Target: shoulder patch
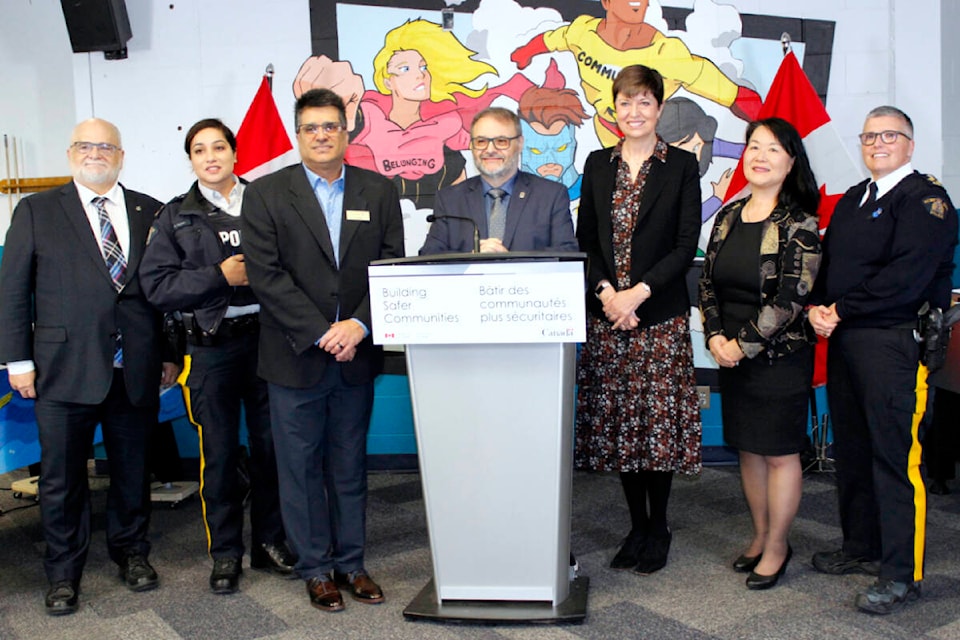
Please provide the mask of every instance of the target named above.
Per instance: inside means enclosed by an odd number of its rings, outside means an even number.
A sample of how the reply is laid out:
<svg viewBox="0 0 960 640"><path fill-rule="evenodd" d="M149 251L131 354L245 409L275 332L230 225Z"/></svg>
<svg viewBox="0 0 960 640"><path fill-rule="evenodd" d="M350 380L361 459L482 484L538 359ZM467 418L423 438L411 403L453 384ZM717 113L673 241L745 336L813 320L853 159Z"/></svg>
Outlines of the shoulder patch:
<svg viewBox="0 0 960 640"><path fill-rule="evenodd" d="M940 187L942 187L942 185L938 179L935 176L927 174L925 176L928 183Z"/></svg>
<svg viewBox="0 0 960 640"><path fill-rule="evenodd" d="M948 205L944 200L938 197L928 197L923 200L923 204L927 212L931 215L939 219L943 220L948 210Z"/></svg>

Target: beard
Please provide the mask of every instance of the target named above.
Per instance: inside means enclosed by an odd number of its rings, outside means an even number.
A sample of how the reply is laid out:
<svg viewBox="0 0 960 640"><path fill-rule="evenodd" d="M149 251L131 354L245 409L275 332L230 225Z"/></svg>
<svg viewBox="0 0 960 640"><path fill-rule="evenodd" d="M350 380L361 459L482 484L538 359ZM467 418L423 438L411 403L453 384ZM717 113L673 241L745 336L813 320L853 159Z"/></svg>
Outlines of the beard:
<svg viewBox="0 0 960 640"><path fill-rule="evenodd" d="M483 177L493 181L498 181L509 177L518 170L520 157L520 154L516 154L511 157L509 156L505 158L499 169L491 170L487 169L482 162L476 163L478 172Z"/></svg>
<svg viewBox="0 0 960 640"><path fill-rule="evenodd" d="M94 164L82 165L82 164L74 168L73 176L77 182L86 186L91 185L99 186L111 185L116 182L119 176L120 167L106 164Z"/></svg>

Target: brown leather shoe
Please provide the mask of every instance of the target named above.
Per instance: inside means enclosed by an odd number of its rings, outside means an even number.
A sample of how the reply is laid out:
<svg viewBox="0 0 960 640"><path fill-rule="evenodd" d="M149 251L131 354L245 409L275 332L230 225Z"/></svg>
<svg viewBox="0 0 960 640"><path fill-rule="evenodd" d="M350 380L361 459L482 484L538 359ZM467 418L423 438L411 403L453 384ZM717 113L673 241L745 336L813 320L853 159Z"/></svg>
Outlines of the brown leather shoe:
<svg viewBox="0 0 960 640"><path fill-rule="evenodd" d="M327 576L310 578L306 584L308 594L310 599L311 605L320 610L332 612L340 611L344 609L344 603L340 592L335 583Z"/></svg>
<svg viewBox="0 0 960 640"><path fill-rule="evenodd" d="M338 586L348 588L353 599L359 602L369 604L377 604L384 601L384 596L380 587L369 577L363 569L345 574L335 571L334 574L334 580Z"/></svg>

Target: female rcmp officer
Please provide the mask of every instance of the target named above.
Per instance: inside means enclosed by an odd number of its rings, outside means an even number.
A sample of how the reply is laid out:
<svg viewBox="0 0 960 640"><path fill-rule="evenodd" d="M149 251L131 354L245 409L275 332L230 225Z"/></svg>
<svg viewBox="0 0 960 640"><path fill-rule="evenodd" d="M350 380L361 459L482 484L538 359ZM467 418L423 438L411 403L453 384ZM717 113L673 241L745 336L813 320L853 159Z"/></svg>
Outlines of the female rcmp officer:
<svg viewBox="0 0 960 640"><path fill-rule="evenodd" d="M201 495L208 550L214 562L209 584L214 594L236 593L242 571L244 496L237 468L240 461L239 430L241 402L245 410L250 455L248 461L251 495L251 566L291 576L296 559L287 547L280 514L275 453L270 424L267 384L257 376L259 306L248 284L240 239L240 216L244 185L234 174L236 140L233 132L218 119L204 119L191 126L183 145L198 179L188 191L163 206L152 228L140 270L141 283L149 301L159 309L182 319L187 343L184 369L180 379L190 420L198 428L201 454Z"/></svg>

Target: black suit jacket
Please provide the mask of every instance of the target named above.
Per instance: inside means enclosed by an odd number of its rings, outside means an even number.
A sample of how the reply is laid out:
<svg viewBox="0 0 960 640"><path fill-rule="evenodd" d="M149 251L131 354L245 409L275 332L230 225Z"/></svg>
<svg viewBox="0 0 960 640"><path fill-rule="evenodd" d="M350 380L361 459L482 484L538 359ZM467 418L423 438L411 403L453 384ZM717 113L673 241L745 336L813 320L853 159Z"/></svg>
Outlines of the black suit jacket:
<svg viewBox="0 0 960 640"><path fill-rule="evenodd" d="M567 189L561 184L521 171L517 175L508 205L503 243L509 251L578 251L570 212ZM489 236L483 185L479 175L465 181L442 189L438 192L434 213L437 218L432 224L420 254L425 255L455 252L470 253L473 249L473 226L468 222L444 217L448 215L468 217L477 224L481 239Z"/></svg>
<svg viewBox="0 0 960 640"><path fill-rule="evenodd" d="M283 168L248 185L242 207L242 240L249 281L261 305L259 371L261 377L276 384L294 388L306 388L319 382L332 356L314 345L337 318L358 318L372 330L367 268L372 260L404 256L403 225L398 193L392 182L375 173L347 166L345 176L339 266L335 262L326 220L301 163ZM343 365L344 380L354 385L369 382L382 370L382 348L375 346L369 334L358 346L354 360Z"/></svg>
<svg viewBox="0 0 960 640"><path fill-rule="evenodd" d="M137 406L157 405L161 368L161 317L143 296L137 273L149 228L161 203L146 195L123 189L130 229L130 247L124 288L117 294L85 212L74 182L27 198L17 205L6 239L0 274L0 363L33 359L37 369L36 390L40 399L96 405L105 399L113 381L113 359L116 331L122 331L124 354L124 378L130 401Z"/></svg>
<svg viewBox="0 0 960 640"><path fill-rule="evenodd" d="M691 306L686 284L686 273L696 253L701 221L700 183L696 157L691 153L668 146L666 162L652 159L631 241L630 287L644 281L651 287L652 296L637 309L636 313L644 327L659 323L688 311ZM617 284L612 235L611 207L618 163L611 161L613 147L592 152L584 165L582 190L577 227L577 236L581 250L589 255L587 309L603 319L602 306L594 294L595 287L604 279Z"/></svg>

